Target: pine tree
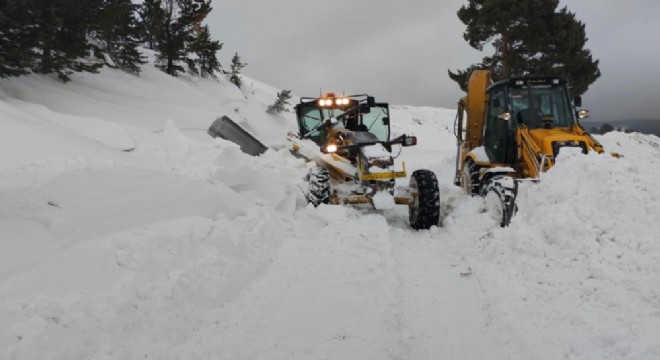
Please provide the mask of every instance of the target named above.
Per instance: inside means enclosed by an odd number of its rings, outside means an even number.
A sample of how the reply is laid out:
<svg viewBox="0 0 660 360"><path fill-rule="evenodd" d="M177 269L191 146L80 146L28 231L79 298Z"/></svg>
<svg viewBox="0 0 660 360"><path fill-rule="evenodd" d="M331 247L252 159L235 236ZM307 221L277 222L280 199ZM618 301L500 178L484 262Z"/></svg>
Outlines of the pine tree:
<svg viewBox="0 0 660 360"><path fill-rule="evenodd" d="M217 57L217 52L221 49L223 44L218 41L215 41L211 39L209 28L205 24L189 44L188 53L194 56L188 58L189 69L193 72L198 73L202 76L214 76L215 71L220 71L221 65Z"/></svg>
<svg viewBox="0 0 660 360"><path fill-rule="evenodd" d="M157 39L159 39L162 34L165 14L162 5L162 0L145 0L139 8L138 12L140 19L141 30L143 39L146 43L148 48L152 50L156 48Z"/></svg>
<svg viewBox="0 0 660 360"><path fill-rule="evenodd" d="M24 1L5 0L7 1L0 1L0 78L23 75L28 72L35 55L32 50L34 42L31 36L30 28L31 20L28 4Z"/></svg>
<svg viewBox="0 0 660 360"><path fill-rule="evenodd" d="M140 45L141 30L135 16L137 8L130 0L104 0L104 5L101 9L97 35L102 47L102 50L109 55L118 66L128 71L139 74L140 70L140 66L146 62L138 49Z"/></svg>
<svg viewBox="0 0 660 360"><path fill-rule="evenodd" d="M277 97L275 103L269 106L266 111L267 113L275 115L288 110L288 106L290 105L289 101L291 98L291 90L282 90L281 92L277 93Z"/></svg>
<svg viewBox="0 0 660 360"><path fill-rule="evenodd" d="M491 70L494 80L505 79L514 76L558 76L567 78L572 86L574 95L583 94L587 89L600 75L598 60L593 60L590 51L584 48L586 41L585 26L565 7L557 11L559 0L527 1L509 0L469 0L468 5L462 6L458 12L458 18L467 26L463 37L473 48L482 51L487 44L494 46L494 54L484 57L482 62L485 67ZM450 79L458 82L463 89L471 68L454 72L448 71Z"/></svg>
<svg viewBox="0 0 660 360"><path fill-rule="evenodd" d="M237 52L236 52L231 61L232 61L230 68L230 72L227 74L230 81L232 83L238 87L241 88L242 83L240 75L240 71L247 66L247 63L243 63Z"/></svg>
<svg viewBox="0 0 660 360"><path fill-rule="evenodd" d="M211 10L210 4L210 0L163 0L163 6L164 14L162 26L162 31L157 40L157 46L159 67L168 74L175 76L184 70L180 63L187 59L187 44L191 39L192 33L201 28L201 23Z"/></svg>
<svg viewBox="0 0 660 360"><path fill-rule="evenodd" d="M448 71L450 78L456 82L457 82L461 89L465 92L467 92L467 82L469 77L473 70L487 68L484 64L474 64L469 66L466 70L459 70L455 73Z"/></svg>
<svg viewBox="0 0 660 360"><path fill-rule="evenodd" d="M90 25L98 19L97 9L101 7L100 0L62 0L58 1L44 0L32 0L30 4L30 10L33 17L33 26L31 30L31 39L28 43L34 43L38 50L36 58L32 65L32 71L46 74L57 73L59 78L63 81L69 81L71 73L83 71L96 72L103 64L92 62L86 59L94 49L94 45L88 42L87 37L90 31Z"/></svg>

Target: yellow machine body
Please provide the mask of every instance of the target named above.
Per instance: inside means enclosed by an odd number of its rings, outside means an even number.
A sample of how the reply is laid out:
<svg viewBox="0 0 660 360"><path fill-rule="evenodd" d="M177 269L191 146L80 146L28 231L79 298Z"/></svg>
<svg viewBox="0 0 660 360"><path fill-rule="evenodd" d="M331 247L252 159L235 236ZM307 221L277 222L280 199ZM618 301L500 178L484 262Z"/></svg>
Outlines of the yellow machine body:
<svg viewBox="0 0 660 360"><path fill-rule="evenodd" d="M479 171L478 179L481 184L487 174L499 173L518 178L527 178L538 179L540 174L553 166L559 150L564 147L582 147L583 152L594 151L602 153L604 147L577 123L577 113L568 94L568 86L565 80L556 78L518 78L506 80L492 84L489 70L474 70L468 81L468 93L459 101L455 129L457 140L457 152L455 184L465 187L467 166L471 166ZM501 150L502 156L493 156L495 145L488 148L490 141L498 131L508 132L503 145L509 150ZM533 110L537 112L539 121L536 126L531 126L531 121L522 119ZM535 97L548 100L546 105L530 105ZM524 102L528 105L529 109L521 110L515 107ZM566 109L562 112L557 110L561 105ZM544 110L556 114L543 114ZM579 114L589 114L584 109ZM542 122L543 126L537 125Z"/></svg>

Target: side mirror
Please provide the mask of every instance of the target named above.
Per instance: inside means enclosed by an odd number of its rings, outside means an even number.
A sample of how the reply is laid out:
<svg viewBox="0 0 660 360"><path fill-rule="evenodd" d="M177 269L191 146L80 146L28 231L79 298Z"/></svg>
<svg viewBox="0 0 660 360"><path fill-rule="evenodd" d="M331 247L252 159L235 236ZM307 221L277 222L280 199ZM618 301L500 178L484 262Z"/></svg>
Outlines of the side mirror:
<svg viewBox="0 0 660 360"><path fill-rule="evenodd" d="M376 102L375 103L375 98L372 96L368 96L367 99L367 105L368 103L369 107L371 107L375 106Z"/></svg>
<svg viewBox="0 0 660 360"><path fill-rule="evenodd" d="M390 118L388 117L383 117L382 119L382 123L385 125L389 125L390 123Z"/></svg>
<svg viewBox="0 0 660 360"><path fill-rule="evenodd" d="M359 111L361 114L365 114L370 113L371 109L371 106L368 104L361 104L360 107Z"/></svg>
<svg viewBox="0 0 660 360"><path fill-rule="evenodd" d="M405 147L410 146L414 146L417 144L417 140L416 136L405 136L401 145Z"/></svg>
<svg viewBox="0 0 660 360"><path fill-rule="evenodd" d="M582 105L582 101L581 96L576 96L574 99L574 105L577 107L581 107Z"/></svg>

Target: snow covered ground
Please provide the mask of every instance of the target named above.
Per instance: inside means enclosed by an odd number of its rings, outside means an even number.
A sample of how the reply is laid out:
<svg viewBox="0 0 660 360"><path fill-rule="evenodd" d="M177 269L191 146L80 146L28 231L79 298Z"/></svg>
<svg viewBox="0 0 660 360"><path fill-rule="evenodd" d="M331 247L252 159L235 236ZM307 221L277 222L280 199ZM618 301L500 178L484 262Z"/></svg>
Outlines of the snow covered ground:
<svg viewBox="0 0 660 360"><path fill-rule="evenodd" d="M400 157L409 171L423 167L436 172L441 186L443 226L426 231L409 230L405 207L381 212L349 207L307 205L301 192L306 167L285 150L272 150L258 158L248 157L230 142L210 138L205 132L215 118L226 114L274 148L284 144L287 131L296 129L292 113L274 117L264 112L279 90L248 78L242 91L222 79L172 78L146 65L140 78L107 68L98 75L75 75L67 85L42 75L0 80L0 359L613 359L660 359L660 240L660 139L654 136L614 133L599 138L608 150L625 154L620 160L607 155L566 153L540 183L525 183L520 187L519 211L509 227L502 230L484 209L483 199L466 197L453 183L455 152L453 110L392 106L392 132L418 135L419 146L404 149Z"/></svg>

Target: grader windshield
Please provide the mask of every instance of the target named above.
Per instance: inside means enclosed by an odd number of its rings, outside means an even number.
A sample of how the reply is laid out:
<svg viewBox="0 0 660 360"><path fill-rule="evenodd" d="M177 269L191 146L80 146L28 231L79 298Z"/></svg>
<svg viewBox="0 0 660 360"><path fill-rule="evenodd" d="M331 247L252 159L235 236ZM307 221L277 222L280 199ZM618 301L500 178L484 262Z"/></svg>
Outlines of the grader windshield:
<svg viewBox="0 0 660 360"><path fill-rule="evenodd" d="M317 143L322 143L324 138L325 138L324 129L321 125L324 120L332 118L335 118L344 113L343 109L335 108L333 109L329 108L325 109L313 105L299 109L299 124L301 132L301 135L305 135Z"/></svg>
<svg viewBox="0 0 660 360"><path fill-rule="evenodd" d="M375 103L372 98L368 101L368 95L354 95L341 98L346 99L345 103L328 106L321 103L319 98L303 98L300 104L296 105L296 113L301 136L308 138L319 144L325 143L326 130L322 123L334 117L339 123L335 125L353 131L363 131L372 133L381 141L388 141L390 133L389 120L389 107L387 103Z"/></svg>

